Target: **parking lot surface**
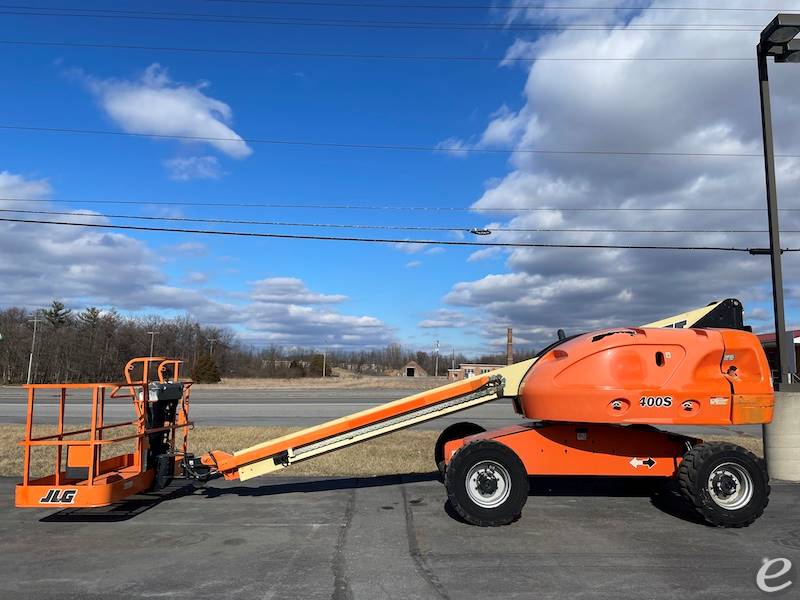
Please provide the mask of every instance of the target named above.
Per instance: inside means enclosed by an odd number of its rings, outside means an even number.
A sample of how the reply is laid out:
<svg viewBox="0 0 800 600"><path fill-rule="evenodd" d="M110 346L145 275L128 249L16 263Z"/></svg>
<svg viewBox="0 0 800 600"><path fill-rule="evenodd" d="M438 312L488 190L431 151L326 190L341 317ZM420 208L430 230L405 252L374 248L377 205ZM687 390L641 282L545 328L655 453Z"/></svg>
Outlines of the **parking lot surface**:
<svg viewBox="0 0 800 600"><path fill-rule="evenodd" d="M444 487L429 474L392 477L325 479L272 477L245 483L214 481L203 491L177 482L163 493L136 497L112 509L64 510L13 509L13 478L0 479L0 492L6 500L0 514L3 537L0 577L4 598L225 598L326 599L431 598L435 599L492 598L746 598L769 597L758 590L754 580L764 558L783 557L800 565L800 486L775 482L770 505L762 518L749 528L736 530L715 529L698 522L670 492L655 493L647 483L604 479L536 479L522 518L508 527L485 529L461 523L447 505Z"/></svg>

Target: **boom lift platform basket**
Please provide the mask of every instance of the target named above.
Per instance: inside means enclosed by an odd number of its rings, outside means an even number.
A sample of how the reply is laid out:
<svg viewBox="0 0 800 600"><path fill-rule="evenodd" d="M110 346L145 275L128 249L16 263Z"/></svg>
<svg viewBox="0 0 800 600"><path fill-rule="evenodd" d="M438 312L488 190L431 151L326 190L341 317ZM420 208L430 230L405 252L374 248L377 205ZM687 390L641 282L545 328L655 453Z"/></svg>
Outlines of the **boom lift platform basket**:
<svg viewBox="0 0 800 600"><path fill-rule="evenodd" d="M191 381L180 380L181 361L160 357L135 358L125 365L125 383L34 384L26 386L28 394L25 439L19 443L23 448L23 482L16 487L16 505L22 507L93 507L106 506L134 494L161 487L171 478L187 448L188 431L192 424L188 418L189 396ZM51 396L55 393L58 410L56 433L48 435L35 435L34 416L37 405L37 393ZM65 422L68 404L77 397L90 398L89 428L67 430ZM135 415L133 420L107 424L105 416L107 403L118 400L131 401ZM36 449L50 449L54 465L53 473L43 477L31 478L32 452ZM131 446L133 451L120 453L118 449ZM149 376L155 370L155 379Z"/></svg>

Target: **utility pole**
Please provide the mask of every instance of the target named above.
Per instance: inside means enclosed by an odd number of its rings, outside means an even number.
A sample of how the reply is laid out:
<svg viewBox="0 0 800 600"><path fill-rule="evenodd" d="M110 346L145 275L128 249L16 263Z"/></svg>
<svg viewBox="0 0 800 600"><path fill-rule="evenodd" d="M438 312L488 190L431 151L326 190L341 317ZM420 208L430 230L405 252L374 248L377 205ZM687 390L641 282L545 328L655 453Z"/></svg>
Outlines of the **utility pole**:
<svg viewBox="0 0 800 600"><path fill-rule="evenodd" d="M507 330L507 343L506 350L507 358L507 365L511 365L514 363L513 354L513 331L510 326Z"/></svg>
<svg viewBox="0 0 800 600"><path fill-rule="evenodd" d="M217 338L211 338L207 341L209 341L210 349L209 355L212 356L213 356L213 350L215 341L216 342L220 340Z"/></svg>
<svg viewBox="0 0 800 600"><path fill-rule="evenodd" d="M32 369L35 347L37 328L38 322L43 321L38 317L38 312L34 314L33 319L29 319L29 322L33 322L33 332L31 349L29 359L28 371L27 376L27 384L31 384L32 374Z"/></svg>
<svg viewBox="0 0 800 600"><path fill-rule="evenodd" d="M455 369L455 349L453 345L452 349L451 368L454 369Z"/></svg>
<svg viewBox="0 0 800 600"><path fill-rule="evenodd" d="M324 379L326 372L326 353L324 350L322 353L323 360L322 369L322 376Z"/></svg>
<svg viewBox="0 0 800 600"><path fill-rule="evenodd" d="M435 377L438 377L439 359L439 340L435 340L435 347L434 351L435 355Z"/></svg>
<svg viewBox="0 0 800 600"><path fill-rule="evenodd" d="M160 333L161 332L155 331L148 331L147 334L150 335L150 349L149 356L152 358L154 354L154 337Z"/></svg>

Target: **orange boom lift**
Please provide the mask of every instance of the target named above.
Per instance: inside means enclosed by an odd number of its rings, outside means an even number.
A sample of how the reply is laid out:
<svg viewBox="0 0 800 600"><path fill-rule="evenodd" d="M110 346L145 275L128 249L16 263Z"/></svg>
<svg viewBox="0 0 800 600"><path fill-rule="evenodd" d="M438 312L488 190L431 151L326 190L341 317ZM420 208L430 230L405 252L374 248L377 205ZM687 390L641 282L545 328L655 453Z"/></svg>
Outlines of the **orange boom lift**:
<svg viewBox="0 0 800 600"><path fill-rule="evenodd" d="M190 382L178 378L179 361L156 359L158 380L148 381L149 362L144 362L144 377L118 385L92 384L92 427L88 430L64 433L63 409L67 386L61 386L58 435L34 438L31 434L35 390L48 386L30 386L23 483L17 487L17 506L101 506L147 488L163 486L177 473L202 481L218 476L246 480L285 468L294 463L503 397L511 398L516 412L529 421L488 433L473 423L456 423L443 431L434 449L434 459L442 475L451 504L468 522L482 526L507 524L519 517L529 494L529 475L603 475L676 479L684 496L709 523L729 527L746 526L762 514L769 497L768 477L763 461L737 445L703 441L657 429L652 425L715 426L769 423L773 415L773 390L770 369L758 339L743 327L741 303L730 299L644 327L607 329L560 339L530 360L388 403L229 454L216 450L197 457L186 452ZM106 388L114 394L126 389L136 409L135 434L109 441L103 432L126 423L104 427L102 414ZM32 481L28 475L32 446L56 446L56 474ZM136 452L112 458L100 458L104 446L125 439L136 439ZM89 433L88 441L64 440L69 436ZM133 365L149 359L134 359L125 370L129 374Z"/></svg>

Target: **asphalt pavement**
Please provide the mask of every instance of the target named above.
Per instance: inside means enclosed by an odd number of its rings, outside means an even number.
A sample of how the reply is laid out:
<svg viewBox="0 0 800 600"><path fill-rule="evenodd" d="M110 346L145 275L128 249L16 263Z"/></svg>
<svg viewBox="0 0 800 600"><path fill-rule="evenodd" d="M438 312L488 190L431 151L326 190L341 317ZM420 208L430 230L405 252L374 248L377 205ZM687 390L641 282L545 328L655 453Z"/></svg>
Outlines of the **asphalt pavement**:
<svg viewBox="0 0 800 600"><path fill-rule="evenodd" d="M415 393L411 390L381 389L274 389L218 388L203 387L192 391L190 411L191 418L197 425L260 426L272 425L279 426L308 427ZM521 422L508 399L501 399L462 412L421 424L416 428L440 430L452 423L465 420L476 422L487 429L497 428ZM25 423L27 398L26 391L20 387L0 387L0 423ZM57 416L57 391L39 390L36 397L36 423L55 423ZM87 423L90 419L89 397L77 395L68 401L66 419L68 423ZM128 420L133 416L129 400L108 400L106 406L106 420L110 422ZM693 427L676 430L699 436L725 433L726 429L715 427ZM761 437L761 426L741 426L727 429L738 434Z"/></svg>
<svg viewBox="0 0 800 600"><path fill-rule="evenodd" d="M13 479L0 479L2 544L0 548L0 597L18 600L188 598L340 600L423 599L448 600L499 598L506 599L750 599L771 597L756 588L756 575L764 559L785 558L800 566L800 485L773 483L771 502L762 518L746 529L716 529L700 523L671 492L657 494L647 483L604 479L536 479L521 520L502 528L479 528L460 522L446 504L444 488L428 474L392 477L329 479L268 477L246 483L213 481L205 492L178 483L159 495L138 496L110 509L62 510L12 509ZM800 582L794 582L786 598L800 597Z"/></svg>

